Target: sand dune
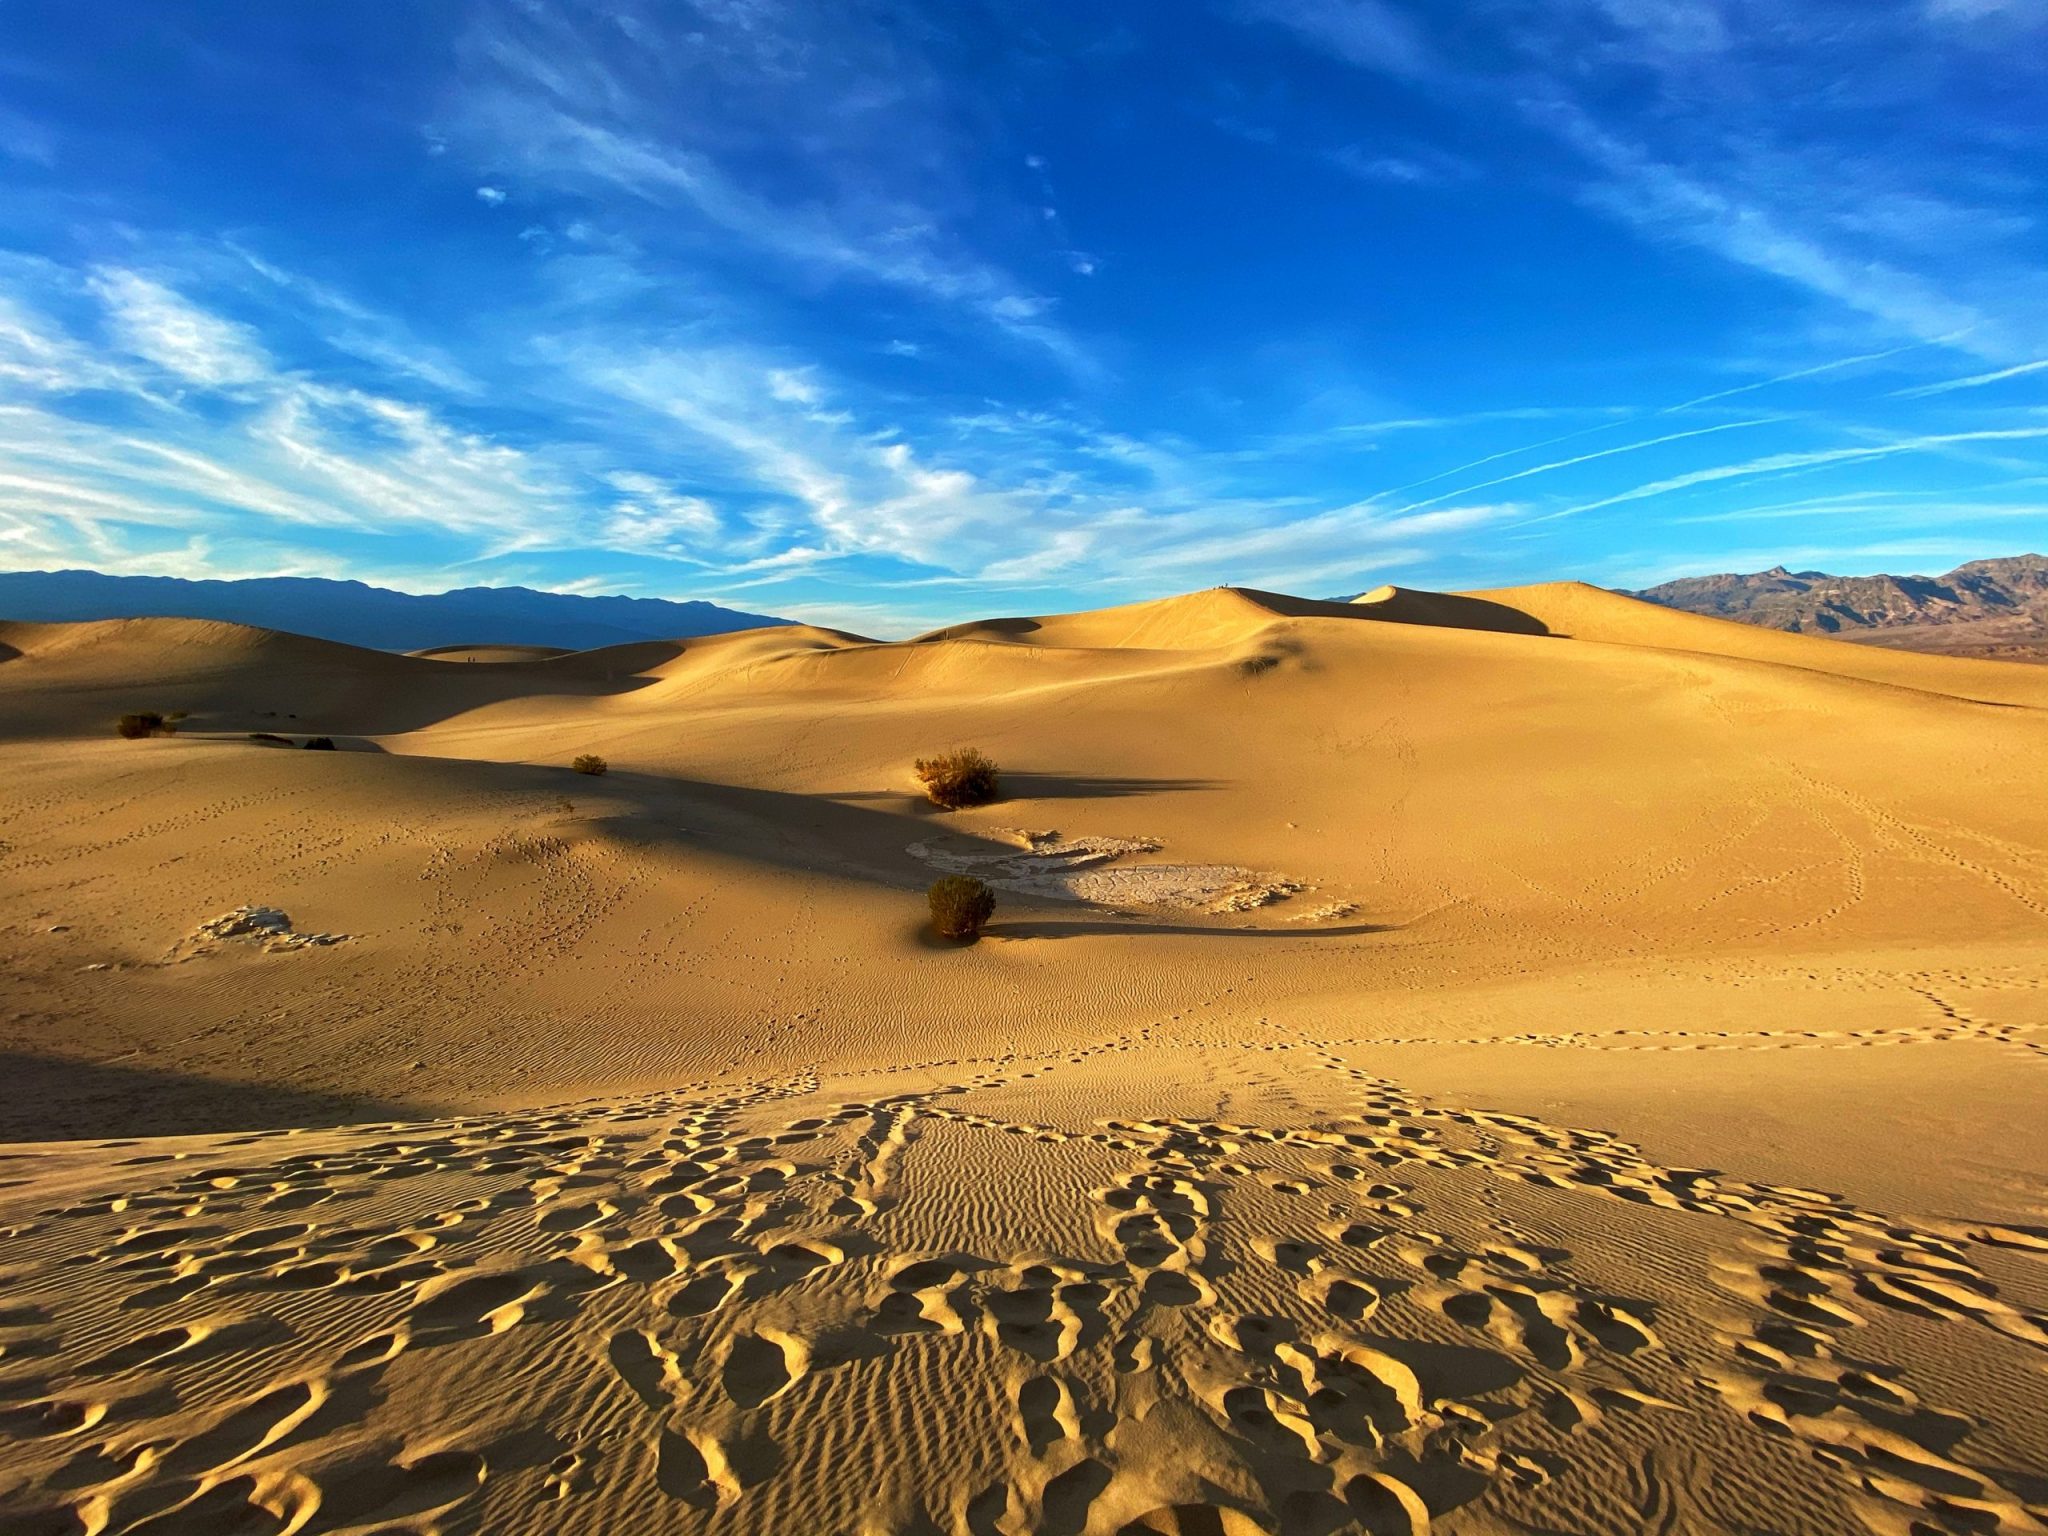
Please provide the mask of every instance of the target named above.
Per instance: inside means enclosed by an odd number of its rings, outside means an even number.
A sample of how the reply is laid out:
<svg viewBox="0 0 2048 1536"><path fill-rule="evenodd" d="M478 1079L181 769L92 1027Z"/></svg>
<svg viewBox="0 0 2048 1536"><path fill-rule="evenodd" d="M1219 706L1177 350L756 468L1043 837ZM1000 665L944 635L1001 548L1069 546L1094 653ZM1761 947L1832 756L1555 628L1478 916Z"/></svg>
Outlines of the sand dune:
<svg viewBox="0 0 2048 1536"><path fill-rule="evenodd" d="M1553 634L1603 643L1705 653L1813 670L1822 673L1996 702L2048 706L2048 683L2027 668L1960 658L1853 648L1826 638L1765 629L1660 607L1582 583L1552 583L1471 594L1529 614Z"/></svg>
<svg viewBox="0 0 2048 1536"><path fill-rule="evenodd" d="M0 626L0 1056L0 1527L27 1532L592 1532L1126 1533L2042 1531L2048 1515L2048 674L2021 666L1889 653L1703 619L1564 584L1459 595L1386 589L1345 605L1230 588L1088 613L994 620L890 644L805 626L548 656L485 644L414 658L193 621ZM913 756L979 744L1007 770L1002 802L948 816L915 793ZM939 869L980 870L999 887L996 921L972 947L928 937L921 891ZM114 716L186 711L175 736L117 740ZM280 750L249 735L335 737L337 753Z"/></svg>

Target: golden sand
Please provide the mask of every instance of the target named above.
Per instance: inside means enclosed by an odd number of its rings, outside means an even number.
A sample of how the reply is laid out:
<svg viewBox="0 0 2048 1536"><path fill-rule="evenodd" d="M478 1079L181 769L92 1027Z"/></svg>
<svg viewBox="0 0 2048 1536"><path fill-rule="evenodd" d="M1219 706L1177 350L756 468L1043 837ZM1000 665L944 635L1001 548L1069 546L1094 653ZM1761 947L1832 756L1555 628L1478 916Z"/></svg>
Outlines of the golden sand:
<svg viewBox="0 0 2048 1536"><path fill-rule="evenodd" d="M717 1532L880 1536L1412 1532L2019 1532L2048 1530L2048 668L1923 656L1757 630L1557 584L1459 596L1384 589L1348 606L1227 588L1105 611L964 625L898 644L805 626L556 656L488 644L412 658L193 620L0 626L0 1530L185 1535ZM916 794L914 757L967 744L1004 766L1002 801L949 815ZM978 944L929 937L922 890L943 870L982 872L1000 905ZM127 742L110 723L128 710L186 711L177 735ZM248 739L334 737L331 754Z"/></svg>

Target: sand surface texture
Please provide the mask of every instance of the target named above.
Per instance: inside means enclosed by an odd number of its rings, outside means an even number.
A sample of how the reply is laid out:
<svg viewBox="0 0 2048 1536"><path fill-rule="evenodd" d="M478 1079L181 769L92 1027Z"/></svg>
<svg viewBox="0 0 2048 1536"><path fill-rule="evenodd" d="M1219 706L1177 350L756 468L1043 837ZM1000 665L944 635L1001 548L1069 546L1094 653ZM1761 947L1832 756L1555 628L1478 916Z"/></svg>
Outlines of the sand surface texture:
<svg viewBox="0 0 2048 1536"><path fill-rule="evenodd" d="M220 1536L662 1532L1226 1536L1368 1532L2048 1533L2048 668L1901 653L1757 630L1563 584L1457 596L1386 589L1342 606L1228 588L1095 613L987 621L892 645L803 626L563 655L489 644L406 657L192 620L0 627L0 1531ZM911 759L966 744L1004 766L1001 802L948 815L917 795ZM961 870L996 886L996 919L972 946L928 935L924 886ZM184 712L176 735L122 741L111 722L131 711Z"/></svg>

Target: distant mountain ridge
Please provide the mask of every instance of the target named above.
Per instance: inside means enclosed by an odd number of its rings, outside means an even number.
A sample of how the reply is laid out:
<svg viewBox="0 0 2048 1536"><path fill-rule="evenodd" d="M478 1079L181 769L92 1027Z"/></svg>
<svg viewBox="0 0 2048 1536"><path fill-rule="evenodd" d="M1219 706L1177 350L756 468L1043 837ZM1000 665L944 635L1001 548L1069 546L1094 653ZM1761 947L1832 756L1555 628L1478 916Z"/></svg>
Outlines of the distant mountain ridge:
<svg viewBox="0 0 2048 1536"><path fill-rule="evenodd" d="M519 587L473 587L429 595L409 594L352 581L291 577L225 580L109 575L85 570L0 572L0 618L40 621L167 617L219 620L285 631L380 650L403 651L480 644L534 645L579 650L653 639L673 639L791 623L788 619L726 608L709 602L550 593Z"/></svg>
<svg viewBox="0 0 2048 1536"><path fill-rule="evenodd" d="M1630 594L1666 607L1783 630L1912 649L2016 659L2048 660L2048 557L2027 554L1968 562L1941 576L1904 575L1838 576L1816 571L1792 572L1781 566L1754 574L1723 574L1675 580Z"/></svg>

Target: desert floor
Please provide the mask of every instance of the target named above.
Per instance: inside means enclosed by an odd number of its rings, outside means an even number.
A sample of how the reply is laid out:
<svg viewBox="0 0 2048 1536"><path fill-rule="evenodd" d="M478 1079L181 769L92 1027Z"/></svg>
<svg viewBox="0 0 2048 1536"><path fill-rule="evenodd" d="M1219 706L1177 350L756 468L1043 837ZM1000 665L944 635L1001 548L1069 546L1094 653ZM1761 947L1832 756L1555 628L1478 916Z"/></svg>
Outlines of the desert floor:
<svg viewBox="0 0 2048 1536"><path fill-rule="evenodd" d="M2048 667L1909 654L1759 631L1554 585L1454 598L1393 590L1344 606L1225 589L1105 612L971 624L901 644L800 627L560 656L502 647L406 658L192 620L0 627L0 1529L15 1533L926 1533L2048 1532ZM1002 802L947 815L916 795L914 756L969 743L1005 766ZM1001 905L977 944L929 937L922 890L946 870L984 874ZM187 712L175 736L119 740L112 719L136 709ZM215 919L272 908L239 937Z"/></svg>

